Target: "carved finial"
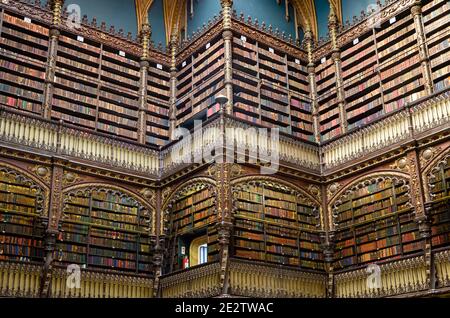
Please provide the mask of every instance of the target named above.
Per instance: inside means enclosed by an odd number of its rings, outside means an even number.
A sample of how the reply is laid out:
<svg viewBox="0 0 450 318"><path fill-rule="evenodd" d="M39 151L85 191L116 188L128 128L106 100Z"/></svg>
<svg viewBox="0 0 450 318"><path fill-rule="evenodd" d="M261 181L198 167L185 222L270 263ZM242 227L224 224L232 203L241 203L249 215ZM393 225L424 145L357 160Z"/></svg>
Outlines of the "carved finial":
<svg viewBox="0 0 450 318"><path fill-rule="evenodd" d="M97 28L97 19L94 17L92 20L91 25L92 27Z"/></svg>
<svg viewBox="0 0 450 318"><path fill-rule="evenodd" d="M266 29L266 25L265 21L263 21L261 27L261 28L264 32Z"/></svg>
<svg viewBox="0 0 450 318"><path fill-rule="evenodd" d="M87 15L83 15L82 19L82 23L84 24L88 24L88 16Z"/></svg>

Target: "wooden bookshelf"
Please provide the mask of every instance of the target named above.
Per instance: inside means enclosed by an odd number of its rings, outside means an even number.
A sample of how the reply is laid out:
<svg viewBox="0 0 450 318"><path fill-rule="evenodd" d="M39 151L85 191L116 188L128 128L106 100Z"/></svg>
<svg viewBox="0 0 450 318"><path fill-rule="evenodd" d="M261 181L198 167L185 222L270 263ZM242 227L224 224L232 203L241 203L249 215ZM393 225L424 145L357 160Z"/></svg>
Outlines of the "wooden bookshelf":
<svg viewBox="0 0 450 318"><path fill-rule="evenodd" d="M450 12L450 5L447 1L439 0L441 1L434 0L436 1L429 1L424 7L423 13L424 15L424 22L430 61L434 86L437 91L444 89L450 86L450 52L450 35L447 28L450 26L450 20L448 16Z"/></svg>
<svg viewBox="0 0 450 318"><path fill-rule="evenodd" d="M2 10L0 24L0 103L4 105L25 111L40 114L42 110L45 74L45 63L47 54L48 40L48 28L33 20L29 21L23 17L8 13Z"/></svg>
<svg viewBox="0 0 450 318"><path fill-rule="evenodd" d="M433 173L434 177L430 181L431 191L431 195L434 202L432 212L432 241L433 247L438 247L446 245L450 242L450 158L448 158L446 164L440 166L439 170Z"/></svg>
<svg viewBox="0 0 450 318"><path fill-rule="evenodd" d="M75 263L87 268L116 269L138 273L149 273L151 269L151 259L150 240L147 229L149 216L149 212L142 208L131 198L112 191L102 192L93 191L89 193L79 193L70 197L64 206L63 213L62 229L58 237L56 251L56 259L59 264L65 265Z"/></svg>
<svg viewBox="0 0 450 318"><path fill-rule="evenodd" d="M249 122L272 128L278 128L283 132L292 134L302 139L314 141L312 123L311 102L309 98L309 84L305 61L300 60L290 55L274 49L251 38L236 34L233 40L233 78L234 100L234 116Z"/></svg>
<svg viewBox="0 0 450 318"><path fill-rule="evenodd" d="M320 252L320 239L317 227L319 223L317 207L311 205L293 191L285 187L270 183L253 183L240 186L235 189L235 225L233 238L234 256L239 258L313 269L323 269L323 258Z"/></svg>
<svg viewBox="0 0 450 318"><path fill-rule="evenodd" d="M182 245L188 248L192 239L203 235L207 236L208 252L208 261L213 261L218 259L219 255L218 234L215 225L217 220L216 207L216 197L210 188L205 184L199 184L180 191L174 201L173 201L169 210L170 216L169 220L172 231L169 239L170 261L173 270L182 269L182 257L180 249ZM186 251L186 255L190 254Z"/></svg>
<svg viewBox="0 0 450 318"><path fill-rule="evenodd" d="M385 113L389 113L403 107L408 103L412 102L424 96L425 90L417 45L414 22L409 12L405 11L393 18L383 23L380 29L376 30L376 40L383 94L383 100Z"/></svg>
<svg viewBox="0 0 450 318"><path fill-rule="evenodd" d="M0 260L6 260L26 262L42 262L44 257L43 239L44 235L44 226L40 222L39 212L37 211L38 199L38 190L11 175L0 170Z"/></svg>
<svg viewBox="0 0 450 318"><path fill-rule="evenodd" d="M355 190L349 195L343 198L333 211L333 216L336 227L336 247L334 267L339 269L363 264L376 262L387 259L398 258L408 254L416 252L422 249L423 245L418 232L418 226L415 222L409 202L407 183L401 181L395 182L388 178L381 180L371 180L370 185L366 185Z"/></svg>

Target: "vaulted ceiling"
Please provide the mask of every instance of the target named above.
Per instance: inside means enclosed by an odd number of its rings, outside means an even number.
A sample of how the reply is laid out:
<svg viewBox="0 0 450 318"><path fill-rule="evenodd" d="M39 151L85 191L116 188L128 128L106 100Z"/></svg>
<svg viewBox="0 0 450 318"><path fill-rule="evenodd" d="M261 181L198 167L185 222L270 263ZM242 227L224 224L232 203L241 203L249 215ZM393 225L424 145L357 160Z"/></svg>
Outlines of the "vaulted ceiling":
<svg viewBox="0 0 450 318"><path fill-rule="evenodd" d="M130 32L136 35L145 21L149 21L153 31L152 39L157 45L159 41L164 44L168 43L172 34L178 34L183 28L188 36L208 21L207 20L220 13L220 0L134 0L133 6L129 6L130 0L71 0L71 3L80 4L82 15L86 14L91 19L96 16L97 21L104 21L109 25L114 25L116 30L123 29L125 33ZM366 9L369 5L374 4L378 0L234 0L234 7L238 14L243 13L247 17L257 18L260 23L264 21L267 25L271 25L281 31L285 31L286 35L300 35L294 26L299 25L303 31L309 28L315 34L316 38L327 35L328 16L330 11L330 6L334 9L340 21L351 20L354 15L359 16L361 11ZM291 18L295 10L296 24L293 19L285 19L284 11ZM187 15L194 8L195 14Z"/></svg>

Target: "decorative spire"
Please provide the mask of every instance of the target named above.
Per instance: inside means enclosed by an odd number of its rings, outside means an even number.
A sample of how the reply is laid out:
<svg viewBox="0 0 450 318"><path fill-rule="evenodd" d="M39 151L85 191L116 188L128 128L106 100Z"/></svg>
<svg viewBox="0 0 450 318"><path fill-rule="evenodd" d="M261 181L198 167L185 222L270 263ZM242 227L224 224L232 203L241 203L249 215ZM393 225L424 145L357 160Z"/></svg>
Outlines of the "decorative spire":
<svg viewBox="0 0 450 318"><path fill-rule="evenodd" d="M152 32L151 27L148 21L148 18L145 18L141 28L140 34L140 38L142 46L142 50L143 50L141 59L143 60L147 60L149 56L150 39L151 37Z"/></svg>
<svg viewBox="0 0 450 318"><path fill-rule="evenodd" d="M53 15L53 19L52 22L54 26L57 26L61 24L61 16L64 0L51 0L50 2L51 10Z"/></svg>

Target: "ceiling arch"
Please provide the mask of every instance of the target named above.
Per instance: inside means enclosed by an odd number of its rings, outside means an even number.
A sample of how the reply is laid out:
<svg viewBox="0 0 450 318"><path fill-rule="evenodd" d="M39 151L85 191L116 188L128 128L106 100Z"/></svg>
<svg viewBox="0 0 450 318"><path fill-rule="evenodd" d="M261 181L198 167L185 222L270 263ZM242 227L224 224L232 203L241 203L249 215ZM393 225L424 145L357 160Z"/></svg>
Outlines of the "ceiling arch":
<svg viewBox="0 0 450 318"><path fill-rule="evenodd" d="M184 25L184 13L186 10L186 0L163 0L164 14L164 22L166 30L166 42L168 43L172 35L180 32L182 25ZM297 12L298 22L305 30L307 29L311 30L317 39L319 35L319 28L317 18L315 0L289 0L290 2ZM148 21L148 11L155 0L135 0L136 13L138 25L138 30L140 31L142 24ZM328 0L334 9L341 23L342 21L342 0ZM237 2L241 0L233 0Z"/></svg>

